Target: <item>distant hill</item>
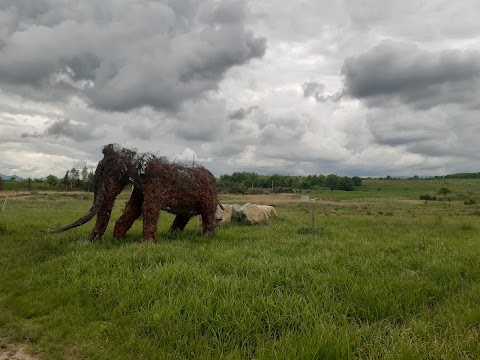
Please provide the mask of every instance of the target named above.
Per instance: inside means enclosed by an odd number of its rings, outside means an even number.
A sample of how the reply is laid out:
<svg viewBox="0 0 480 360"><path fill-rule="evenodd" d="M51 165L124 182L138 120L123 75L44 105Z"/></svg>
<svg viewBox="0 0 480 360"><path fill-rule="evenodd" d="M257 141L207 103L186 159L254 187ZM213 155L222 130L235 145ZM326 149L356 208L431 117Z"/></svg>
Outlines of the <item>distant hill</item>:
<svg viewBox="0 0 480 360"><path fill-rule="evenodd" d="M4 180L11 180L12 178L13 177L15 181L22 181L24 180L20 177L15 175L13 176L11 176L0 174L1 179Z"/></svg>

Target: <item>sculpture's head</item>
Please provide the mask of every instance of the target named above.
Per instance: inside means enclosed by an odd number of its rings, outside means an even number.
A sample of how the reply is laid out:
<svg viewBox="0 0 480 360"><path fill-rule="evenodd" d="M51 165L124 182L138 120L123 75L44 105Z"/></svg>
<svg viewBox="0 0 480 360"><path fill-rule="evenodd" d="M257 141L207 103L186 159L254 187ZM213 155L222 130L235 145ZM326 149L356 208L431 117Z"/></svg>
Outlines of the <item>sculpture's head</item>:
<svg viewBox="0 0 480 360"><path fill-rule="evenodd" d="M98 163L94 178L94 196L95 200L103 201L105 195L110 189L111 185L125 187L129 182L129 177L135 177L138 171L137 168L138 156L135 150L126 149L117 144L109 144L102 147L102 152L104 155L103 159Z"/></svg>
<svg viewBox="0 0 480 360"><path fill-rule="evenodd" d="M88 212L84 216L68 226L53 230L50 232L62 232L84 224L91 220L97 214L109 192L119 192L129 183L129 179L134 177L138 174L139 164L139 158L136 151L123 148L117 144L105 145L102 149L104 155L103 159L99 162L95 172L94 181L94 203Z"/></svg>

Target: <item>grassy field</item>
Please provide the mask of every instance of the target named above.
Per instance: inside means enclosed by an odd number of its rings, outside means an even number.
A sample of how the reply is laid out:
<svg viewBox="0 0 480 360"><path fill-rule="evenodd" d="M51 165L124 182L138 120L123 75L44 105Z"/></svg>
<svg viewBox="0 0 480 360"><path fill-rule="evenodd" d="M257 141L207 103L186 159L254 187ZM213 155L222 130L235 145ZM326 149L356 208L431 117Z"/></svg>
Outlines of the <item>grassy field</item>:
<svg viewBox="0 0 480 360"><path fill-rule="evenodd" d="M0 344L26 346L27 351L42 359L390 359L480 359L480 205L464 205L464 199L480 200L480 181L370 180L356 192L318 191L309 195L328 200L300 202L299 195L241 196L225 195L222 201L230 203L256 202L275 205L279 216L268 224L255 226L229 224L219 228L217 238L203 238L197 221L191 221L184 233L174 236L167 234L172 217L162 212L157 244L141 244L141 222L137 222L125 240L118 242L112 239L112 222L103 241L94 243L85 240L94 223L60 234L45 234L39 231L47 227L64 225L84 214L91 204L91 195L85 199L59 194L27 194L10 198L0 218ZM418 201L419 195L436 193L441 186L451 188L450 201ZM121 195L113 212L113 220L119 217L129 196ZM315 212L315 234L312 238L312 207Z"/></svg>

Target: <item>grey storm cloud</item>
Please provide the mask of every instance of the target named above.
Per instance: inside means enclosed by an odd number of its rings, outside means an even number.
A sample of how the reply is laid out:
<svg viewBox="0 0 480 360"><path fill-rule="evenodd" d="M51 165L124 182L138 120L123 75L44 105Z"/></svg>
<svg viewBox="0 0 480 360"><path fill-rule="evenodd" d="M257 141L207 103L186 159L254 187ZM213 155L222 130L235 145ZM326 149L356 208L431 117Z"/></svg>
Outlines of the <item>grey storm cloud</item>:
<svg viewBox="0 0 480 360"><path fill-rule="evenodd" d="M144 106L164 110L177 109L184 101L199 98L208 91L215 89L227 70L234 66L245 64L252 59L262 57L266 50L266 39L255 35L244 26L246 11L244 1L217 2L212 0L204 1L197 0L166 2L116 0L112 2L35 0L7 1L0 2L0 17L3 26L0 30L0 85L8 91L14 91L33 98L39 93L54 100L61 94L65 96L74 95L85 98L91 106L108 111L126 111Z"/></svg>
<svg viewBox="0 0 480 360"><path fill-rule="evenodd" d="M71 138L77 141L85 141L94 139L99 137L93 134L94 129L89 127L85 125L77 124L72 123L69 119L65 119L54 122L45 132L47 136L63 136Z"/></svg>
<svg viewBox="0 0 480 360"><path fill-rule="evenodd" d="M377 144L406 149L410 152L422 154L428 156L439 157L459 151L465 156L478 156L479 150L477 134L480 126L478 119L479 111L464 111L453 106L439 107L421 111L403 105L392 108L382 108L372 109L368 112L367 119L373 141Z"/></svg>
<svg viewBox="0 0 480 360"><path fill-rule="evenodd" d="M480 53L475 51L445 50L436 52L423 50L414 44L401 42L386 41L362 54L345 59L342 71L344 78L344 84L343 95L348 95L366 102L368 106L376 107L389 106L389 101L395 101L418 108L427 109L442 104L468 104L473 105L478 102L480 85Z"/></svg>
<svg viewBox="0 0 480 360"><path fill-rule="evenodd" d="M314 82L307 82L302 85L302 88L304 92L304 97L311 97L309 96L317 97L323 93L325 88L325 85L320 83Z"/></svg>
<svg viewBox="0 0 480 360"><path fill-rule="evenodd" d="M150 140L154 135L154 129L151 128L147 126L140 126L136 124L131 125L129 124L124 127L124 130L128 133L130 137L137 139L144 140Z"/></svg>
<svg viewBox="0 0 480 360"><path fill-rule="evenodd" d="M57 138L61 136L66 137L79 142L92 140L97 139L101 137L100 135L94 133L94 129L82 124L76 124L71 121L72 120L66 119L54 121L43 133L34 132L33 134L29 133L22 133L21 136L23 138L34 138L49 137L53 137Z"/></svg>
<svg viewBox="0 0 480 360"><path fill-rule="evenodd" d="M207 99L209 100L192 101L188 101L184 103L180 111L176 114L178 121L176 121L174 129L175 135L179 138L188 141L209 142L223 136L224 121L227 116L225 110L225 104L223 100L219 100Z"/></svg>
<svg viewBox="0 0 480 360"><path fill-rule="evenodd" d="M249 106L251 107L244 108L240 108L236 110L229 113L228 118L234 120L240 120L244 119L253 112L257 110L258 110L259 107L257 106Z"/></svg>
<svg viewBox="0 0 480 360"><path fill-rule="evenodd" d="M306 82L302 84L303 93L305 98L312 97L318 102L334 101L339 100L341 96L341 91L330 95L325 94L325 85L321 83L315 82Z"/></svg>

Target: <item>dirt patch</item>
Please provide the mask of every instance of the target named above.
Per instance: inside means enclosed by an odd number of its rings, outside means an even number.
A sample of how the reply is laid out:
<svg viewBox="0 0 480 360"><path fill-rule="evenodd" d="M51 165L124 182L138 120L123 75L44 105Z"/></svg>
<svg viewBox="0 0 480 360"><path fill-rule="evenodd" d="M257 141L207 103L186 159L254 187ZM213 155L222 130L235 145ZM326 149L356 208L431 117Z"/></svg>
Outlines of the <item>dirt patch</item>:
<svg viewBox="0 0 480 360"><path fill-rule="evenodd" d="M222 194L220 197L221 202L231 204L235 203L240 204L250 203L262 205L275 205L289 203L316 204L345 206L356 205L366 205L372 203L364 200L345 200L323 199L318 199L312 198L307 201L302 201L299 194L287 194L253 195Z"/></svg>
<svg viewBox="0 0 480 360"><path fill-rule="evenodd" d="M312 198L308 201L302 201L299 194L280 194L258 195L220 194L220 202L230 204L236 203L239 204L251 203L263 205L275 205L287 203L317 204L326 205L349 206L363 206L374 205L391 204L395 203L399 204L420 205L425 203L425 200L411 199L374 198L362 199L339 199L317 198ZM449 201L443 203L449 205L464 204L461 201ZM435 203L440 204L440 201L430 201L427 203Z"/></svg>
<svg viewBox="0 0 480 360"><path fill-rule="evenodd" d="M300 195L296 194L281 194L259 195L250 195L228 194L223 194L219 196L222 203L239 203L237 204L253 203L263 205L277 204L288 203L296 203L300 202Z"/></svg>
<svg viewBox="0 0 480 360"><path fill-rule="evenodd" d="M26 349L28 347L25 345L17 344L13 343L6 339L2 338L0 340L0 360L40 360L40 358L29 354Z"/></svg>

